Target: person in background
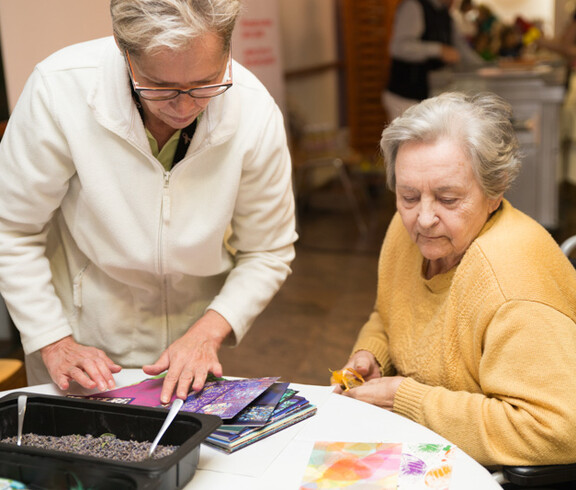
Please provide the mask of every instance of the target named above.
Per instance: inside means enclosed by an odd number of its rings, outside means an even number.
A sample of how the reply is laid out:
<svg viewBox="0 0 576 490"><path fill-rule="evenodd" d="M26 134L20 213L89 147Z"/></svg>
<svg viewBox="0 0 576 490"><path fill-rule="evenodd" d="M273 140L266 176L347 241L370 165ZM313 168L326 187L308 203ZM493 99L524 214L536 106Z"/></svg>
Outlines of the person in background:
<svg viewBox="0 0 576 490"><path fill-rule="evenodd" d="M114 36L64 48L36 66L14 110L0 146L0 289L22 338L30 384L53 381L64 391L73 381L86 388L102 390L115 387L113 375L123 368L142 368L147 375L166 373L160 401L168 403L174 393L181 398L203 387L207 374L223 375L217 352L222 345L239 342L289 274L296 240L290 159L281 112L263 85L249 71L231 59L231 35L242 4L237 0L112 0L110 6Z"/></svg>
<svg viewBox="0 0 576 490"><path fill-rule="evenodd" d="M411 107L384 130L381 141L389 187L395 191L397 210L387 232L379 259L377 297L374 311L361 329L346 368L353 368L368 381L343 393L344 395L391 410L433 430L455 444L483 465L540 465L576 462L576 376L576 271L548 232L538 223L512 206L503 196L520 170L519 146L511 120L511 108L502 98L490 93L471 95L447 92Z"/></svg>
<svg viewBox="0 0 576 490"><path fill-rule="evenodd" d="M382 102L390 121L403 113L405 109L428 97L430 93L429 72L459 64L477 66L482 64L482 60L468 44L466 40L456 28L450 12L452 0L403 0L397 7L390 46L391 64L387 86L382 95Z"/></svg>

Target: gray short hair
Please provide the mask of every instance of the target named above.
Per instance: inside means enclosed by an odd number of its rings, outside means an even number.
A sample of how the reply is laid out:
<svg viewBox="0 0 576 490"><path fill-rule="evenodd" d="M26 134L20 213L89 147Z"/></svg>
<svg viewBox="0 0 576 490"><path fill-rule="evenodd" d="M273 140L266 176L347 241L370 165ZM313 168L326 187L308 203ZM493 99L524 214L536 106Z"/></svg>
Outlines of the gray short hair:
<svg viewBox="0 0 576 490"><path fill-rule="evenodd" d="M222 38L225 52L229 49L234 26L241 9L241 0L111 0L110 7L114 35L121 50L127 51L132 54L148 53L160 48L165 47L176 50L186 48L192 40L209 32L215 33Z"/></svg>
<svg viewBox="0 0 576 490"><path fill-rule="evenodd" d="M519 173L521 162L518 142L511 119L512 113L511 107L503 98L491 93L483 93L472 95L456 92L446 92L411 107L384 129L381 140L381 148L386 165L388 186L394 191L396 183L395 170L396 157L401 145L407 142L434 142L440 138L446 137L462 145L462 149L469 158L478 181L488 198L498 198L509 188Z"/></svg>

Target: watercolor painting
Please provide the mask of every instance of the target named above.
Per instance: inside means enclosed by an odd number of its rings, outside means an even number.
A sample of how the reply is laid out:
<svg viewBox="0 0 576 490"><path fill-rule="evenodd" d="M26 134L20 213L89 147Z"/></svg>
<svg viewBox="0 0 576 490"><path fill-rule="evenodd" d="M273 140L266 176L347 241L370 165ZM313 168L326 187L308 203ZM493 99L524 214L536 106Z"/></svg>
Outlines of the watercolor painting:
<svg viewBox="0 0 576 490"><path fill-rule="evenodd" d="M344 489L381 490L396 490L398 485L398 479L401 463L402 443L367 443L329 442L317 441L314 446L301 485L301 490L346 488Z"/></svg>
<svg viewBox="0 0 576 490"><path fill-rule="evenodd" d="M315 443L301 485L300 490L318 489L377 490L448 490L452 474L453 463L457 450L456 446L449 444L413 443L380 443L376 442L362 443L340 442L326 442L320 441Z"/></svg>
<svg viewBox="0 0 576 490"><path fill-rule="evenodd" d="M457 450L456 446L449 444L405 444L402 456L402 460L398 490L448 490L452 473L453 461Z"/></svg>

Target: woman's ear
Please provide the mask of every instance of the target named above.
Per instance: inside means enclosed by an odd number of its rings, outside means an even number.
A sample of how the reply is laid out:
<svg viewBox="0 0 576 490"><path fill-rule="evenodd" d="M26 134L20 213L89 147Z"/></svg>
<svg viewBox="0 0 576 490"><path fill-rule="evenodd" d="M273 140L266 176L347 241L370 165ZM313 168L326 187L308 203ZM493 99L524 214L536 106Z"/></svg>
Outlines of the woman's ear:
<svg viewBox="0 0 576 490"><path fill-rule="evenodd" d="M501 195L498 197L490 200L489 211L490 209L490 214L497 210L501 204L503 199L503 195Z"/></svg>

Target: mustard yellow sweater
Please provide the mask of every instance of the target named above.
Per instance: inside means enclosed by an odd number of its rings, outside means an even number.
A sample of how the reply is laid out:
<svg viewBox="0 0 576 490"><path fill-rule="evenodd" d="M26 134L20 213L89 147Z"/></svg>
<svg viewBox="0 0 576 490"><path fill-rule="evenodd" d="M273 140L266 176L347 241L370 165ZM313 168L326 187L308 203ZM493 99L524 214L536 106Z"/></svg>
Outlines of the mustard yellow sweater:
<svg viewBox="0 0 576 490"><path fill-rule="evenodd" d="M383 376L398 374L406 377L395 395L394 411L439 433L484 465L529 465L576 462L576 272L549 234L537 223L504 201L469 248L459 265L449 272L426 280L422 274L423 257L410 239L398 215L392 221L382 248L378 274L379 280L375 311L360 332L354 351L362 349L372 352L379 362Z"/></svg>

